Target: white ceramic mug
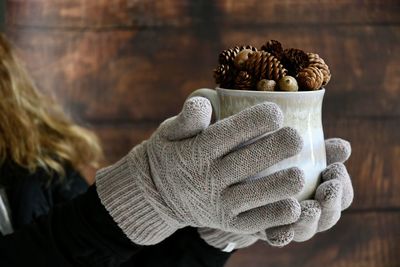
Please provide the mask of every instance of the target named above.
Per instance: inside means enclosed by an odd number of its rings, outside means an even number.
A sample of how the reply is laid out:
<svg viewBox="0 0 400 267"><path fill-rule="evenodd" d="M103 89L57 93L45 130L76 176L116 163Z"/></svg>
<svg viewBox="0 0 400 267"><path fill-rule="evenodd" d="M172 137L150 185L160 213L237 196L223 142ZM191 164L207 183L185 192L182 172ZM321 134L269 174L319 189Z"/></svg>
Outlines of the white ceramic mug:
<svg viewBox="0 0 400 267"><path fill-rule="evenodd" d="M210 100L217 120L223 119L241 111L251 106L264 102L272 102L278 104L284 115L284 126L289 126L295 128L303 138L304 143L304 147L298 155L284 160L272 166L253 177L250 179L256 179L262 177L280 170L296 166L302 169L305 174L305 188L295 197L299 200L312 198L316 188L320 181L320 174L326 167L326 156L321 114L323 98L325 90L290 92L264 91L249 91L218 88L214 89L216 90L203 88L193 92L189 97L196 96L200 96L205 97ZM250 142L254 142L255 139Z"/></svg>

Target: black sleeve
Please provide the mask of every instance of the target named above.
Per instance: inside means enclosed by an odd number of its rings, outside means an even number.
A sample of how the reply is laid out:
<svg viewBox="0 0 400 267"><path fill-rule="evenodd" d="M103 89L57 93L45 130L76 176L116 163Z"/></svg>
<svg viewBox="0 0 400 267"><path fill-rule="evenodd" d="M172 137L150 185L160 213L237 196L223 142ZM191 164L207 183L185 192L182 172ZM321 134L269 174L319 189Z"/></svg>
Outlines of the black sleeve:
<svg viewBox="0 0 400 267"><path fill-rule="evenodd" d="M61 205L55 206L48 215L39 217L35 222L22 228L13 234L0 238L0 262L2 267L9 266L118 266L139 251L141 247L131 242L113 220L101 203L98 197L95 186L91 186L87 192L73 200Z"/></svg>
<svg viewBox="0 0 400 267"><path fill-rule="evenodd" d="M137 266L144 267L223 267L232 253L227 253L222 251L207 244L199 235L196 228L187 227L179 230L162 242L153 246L145 247L138 253L133 256L129 261L122 265L122 267L135 267Z"/></svg>

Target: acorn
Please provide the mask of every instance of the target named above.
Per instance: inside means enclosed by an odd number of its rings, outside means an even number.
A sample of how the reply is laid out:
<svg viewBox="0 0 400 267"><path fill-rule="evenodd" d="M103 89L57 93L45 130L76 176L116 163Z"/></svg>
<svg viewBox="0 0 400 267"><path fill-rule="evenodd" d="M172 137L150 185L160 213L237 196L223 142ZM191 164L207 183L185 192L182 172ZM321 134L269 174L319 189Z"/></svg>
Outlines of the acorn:
<svg viewBox="0 0 400 267"><path fill-rule="evenodd" d="M288 76L285 76L278 81L279 86L280 90L285 91L298 91L299 87L298 88L298 84L295 78L291 76L287 75Z"/></svg>
<svg viewBox="0 0 400 267"><path fill-rule="evenodd" d="M241 51L236 55L236 56L234 60L234 64L236 68L241 69L242 69L243 65L247 60L248 59L248 55L253 52L251 49L245 49Z"/></svg>
<svg viewBox="0 0 400 267"><path fill-rule="evenodd" d="M261 79L257 84L257 90L260 91L274 91L276 87L276 82L273 80Z"/></svg>

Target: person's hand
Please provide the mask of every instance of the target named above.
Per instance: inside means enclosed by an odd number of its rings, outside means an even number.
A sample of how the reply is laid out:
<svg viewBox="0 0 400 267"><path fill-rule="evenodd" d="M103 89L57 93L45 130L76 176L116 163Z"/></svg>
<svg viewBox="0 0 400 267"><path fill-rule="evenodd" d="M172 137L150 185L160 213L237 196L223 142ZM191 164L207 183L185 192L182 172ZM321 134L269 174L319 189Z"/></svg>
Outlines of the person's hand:
<svg viewBox="0 0 400 267"><path fill-rule="evenodd" d="M187 100L180 114L163 122L150 138L135 147L124 157L114 165L99 171L96 176L96 183L98 194L103 204L119 226L130 239L137 244L148 245L160 242L179 228L187 226L213 228L240 234L251 234L270 228L295 222L300 216L300 204L292 197L302 190L304 183L303 172L297 168L287 169L251 182L245 180L280 161L295 155L302 149L302 138L293 128L282 128L283 116L278 106L272 103L262 103L210 125L212 109L208 100L201 97L194 97ZM265 133L271 133L248 145L240 147L241 144Z"/></svg>
<svg viewBox="0 0 400 267"><path fill-rule="evenodd" d="M325 140L327 160L328 167L322 173L322 182L316 190L315 199L311 200L305 200L300 202L301 208L301 214L299 220L292 224L268 229L255 234L236 234L208 228L199 228L198 231L201 237L210 245L228 252L237 249L243 248L251 245L260 239L265 241L273 246L282 246L286 245L292 241L300 242L308 240L317 233L330 229L339 219L341 215L341 211L349 207L353 199L353 187L345 166L342 164L350 157L351 151L351 147L349 142L339 138Z"/></svg>

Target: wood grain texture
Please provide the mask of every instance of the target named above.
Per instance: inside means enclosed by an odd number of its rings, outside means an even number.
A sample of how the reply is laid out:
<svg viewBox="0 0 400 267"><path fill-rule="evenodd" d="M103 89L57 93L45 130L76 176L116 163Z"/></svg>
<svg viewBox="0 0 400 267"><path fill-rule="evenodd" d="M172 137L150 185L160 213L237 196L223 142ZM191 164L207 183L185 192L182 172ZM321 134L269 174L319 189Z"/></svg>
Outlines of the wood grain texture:
<svg viewBox="0 0 400 267"><path fill-rule="evenodd" d="M355 198L351 209L368 209L375 208L379 209L392 208L400 209L400 194L397 193L400 186L400 174L397 167L400 166L400 124L398 118L373 119L360 118L362 119L337 118L332 116L324 118L324 129L326 137L340 137L350 141L352 145L352 155L346 164L352 179L355 192Z"/></svg>
<svg viewBox="0 0 400 267"><path fill-rule="evenodd" d="M305 243L292 244L286 248L278 249L259 244L234 254L227 267L303 266L372 267L400 267L400 195L398 191L400 185L400 112L400 2L396 0L283 1L227 0L212 1L166 0L157 1L115 0L77 0L63 1L41 0L7 0L7 32L40 89L55 96L72 116L83 125L90 125L99 135L103 142L108 164L114 162L124 155L134 146L150 136L162 120L179 112L184 100L192 90L202 87L214 87L211 71L216 65L219 51L240 44L252 44L259 47L268 39L278 39L287 47L295 47L320 54L330 66L333 77L328 86L324 102L323 118L325 137L342 137L352 142L353 154L347 164L355 190L355 202L335 227Z"/></svg>
<svg viewBox="0 0 400 267"><path fill-rule="evenodd" d="M301 28L286 27L277 29L230 30L226 29L220 43L210 41L217 32L211 31L204 36L189 28L184 30L130 30L67 32L9 28L8 34L13 40L40 88L57 95L66 108L77 116L90 121L112 121L157 120L171 116L177 113L186 97L196 88L214 86L211 70L216 67L218 51L235 44L248 43L259 46L268 39L279 39L287 47L301 47L305 50L319 53L329 64L333 77L328 86L324 106L325 112L337 116L400 116L400 68L398 64L400 60L400 27L339 26L327 29Z"/></svg>
<svg viewBox="0 0 400 267"><path fill-rule="evenodd" d="M294 0L284 1L263 1L249 0L243 1L227 0L213 1L165 0L161 1L153 0L146 1L122 0L99 0L95 1L87 0L54 1L40 0L30 1L22 0L7 0L9 24L17 26L25 26L45 28L61 27L66 28L84 28L149 27L183 27L202 23L206 14L213 16L208 17L220 25L241 26L262 26L274 24L278 25L285 24L316 24L320 25L341 24L378 23L380 24L400 23L400 5L398 1L392 0L378 1L380 0L361 1L343 0L332 2L327 0L321 1L298 1Z"/></svg>
<svg viewBox="0 0 400 267"><path fill-rule="evenodd" d="M55 94L69 111L86 120L99 121L155 120L173 115L180 110L183 102L191 90L199 87L212 85L212 74L211 69L214 64L215 55L209 51L216 51L215 44L195 35L189 30L183 31L146 31L138 33L130 31L95 32L33 32L9 31L8 34L14 41L39 87Z"/></svg>
<svg viewBox="0 0 400 267"><path fill-rule="evenodd" d="M107 27L108 28L136 26L186 26L191 20L187 11L190 1L183 0L179 1L168 0L160 1L153 0L147 1L123 0L79 0L59 1L37 0L33 1L19 0L7 0L7 7L9 11L7 18L9 24L15 26L26 26L44 28L52 28L56 27L65 28L90 28L94 29Z"/></svg>
<svg viewBox="0 0 400 267"><path fill-rule="evenodd" d="M301 243L292 243L283 248L274 248L260 242L248 248L236 252L230 259L225 267L294 267L319 267L323 266L330 267L396 267L400 266L400 224L400 212L369 212L367 213L344 213L341 219L335 227L326 232L318 234L308 241Z"/></svg>

